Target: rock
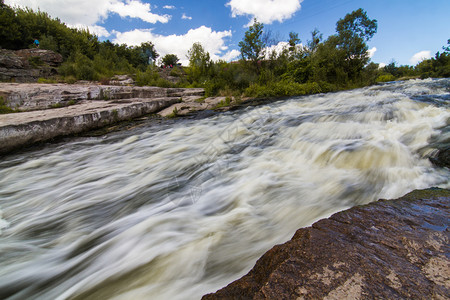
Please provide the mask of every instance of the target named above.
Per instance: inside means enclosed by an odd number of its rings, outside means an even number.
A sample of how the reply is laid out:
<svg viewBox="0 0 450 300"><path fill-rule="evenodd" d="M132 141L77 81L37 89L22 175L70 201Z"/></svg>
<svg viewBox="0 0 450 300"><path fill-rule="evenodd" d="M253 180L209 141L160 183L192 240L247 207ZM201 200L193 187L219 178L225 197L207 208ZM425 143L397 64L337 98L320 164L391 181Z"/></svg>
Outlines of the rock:
<svg viewBox="0 0 450 300"><path fill-rule="evenodd" d="M317 222L308 228L299 229L290 241L274 247L262 256L248 274L213 294L205 295L202 299L401 299L448 299L450 292L449 227L450 211L450 190L428 189L413 192L396 200L381 200L370 204L349 209Z"/></svg>
<svg viewBox="0 0 450 300"><path fill-rule="evenodd" d="M139 117L146 114L154 113L179 101L177 97L167 97L163 98L143 99L132 99L109 101L82 101L77 105L40 111L34 111L1 115L0 122L0 153L6 153L16 148L33 144L33 143L45 141L59 136L70 135L86 131L103 127L117 122Z"/></svg>
<svg viewBox="0 0 450 300"><path fill-rule="evenodd" d="M23 112L0 115L0 153L6 153L16 148L51 139L58 136L69 135L95 129L121 121L139 117L148 114L158 112L172 105L180 102L182 98L191 99L199 99L204 93L204 89L167 88L151 87L103 86L92 84L41 84L29 83L25 84L11 83L0 83L0 95L11 108L20 110Z"/></svg>
<svg viewBox="0 0 450 300"><path fill-rule="evenodd" d="M110 85L129 86L134 84L134 80L128 75L114 75L109 82Z"/></svg>
<svg viewBox="0 0 450 300"><path fill-rule="evenodd" d="M24 49L15 51L15 55L16 55L21 58L25 62L29 62L30 58L34 57L38 57L41 61L51 67L57 67L63 62L63 58L60 54L50 50L39 49L35 48L36 49Z"/></svg>
<svg viewBox="0 0 450 300"><path fill-rule="evenodd" d="M199 102L196 101L200 98L197 96L188 96L186 97L182 97L183 102L175 104L157 113L163 117L167 117L173 115L176 110L176 115L184 116L192 112L205 110L210 109L214 109L221 101L225 101L225 97L209 97Z"/></svg>
<svg viewBox="0 0 450 300"><path fill-rule="evenodd" d="M0 49L0 81L29 82L36 82L38 78L51 76L56 74L57 72L56 68L62 63L63 59L61 55L50 50L36 49L25 49L16 51Z"/></svg>
<svg viewBox="0 0 450 300"><path fill-rule="evenodd" d="M33 83L25 84L0 83L0 94L11 108L23 111L40 110L58 106L64 106L71 102L72 104L84 100L111 100L120 99L143 98L180 97L188 97L192 96L201 97L204 93L204 89L170 88L148 87L116 86L102 86L94 84L75 84L71 85L65 84L37 84Z"/></svg>
<svg viewBox="0 0 450 300"><path fill-rule="evenodd" d="M24 65L21 58L20 58L16 55L15 55L14 51L8 50L0 49L0 68L5 69L23 69Z"/></svg>

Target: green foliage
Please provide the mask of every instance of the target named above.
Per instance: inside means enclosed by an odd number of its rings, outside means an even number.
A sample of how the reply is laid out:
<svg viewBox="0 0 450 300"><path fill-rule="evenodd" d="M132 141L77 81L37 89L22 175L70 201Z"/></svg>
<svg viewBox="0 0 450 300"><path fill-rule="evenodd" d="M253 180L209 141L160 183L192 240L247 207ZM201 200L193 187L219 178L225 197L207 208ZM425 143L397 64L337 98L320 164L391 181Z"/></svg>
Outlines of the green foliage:
<svg viewBox="0 0 450 300"><path fill-rule="evenodd" d="M250 85L245 91L244 95L250 97L261 98L284 97L291 96L312 94L319 93L323 91L319 83L314 82L301 84L296 82L288 81L279 81L264 85L254 84Z"/></svg>
<svg viewBox="0 0 450 300"><path fill-rule="evenodd" d="M210 55L203 47L200 43L194 43L190 50L188 51L189 67L187 71L188 80L192 82L204 82L209 74L211 64Z"/></svg>
<svg viewBox="0 0 450 300"><path fill-rule="evenodd" d="M179 58L174 54L167 54L162 58L162 62L164 66L176 66L179 60Z"/></svg>
<svg viewBox="0 0 450 300"><path fill-rule="evenodd" d="M391 74L384 74L377 77L376 82L385 82L394 81L396 77Z"/></svg>
<svg viewBox="0 0 450 300"><path fill-rule="evenodd" d="M19 7L12 8L2 3L0 7L0 48L16 50L27 48L33 44L34 39L38 39L40 43L40 48L54 51L60 53L63 57L65 65L61 68L64 76L72 76L77 79L90 80L111 76L117 74L133 73L137 70L145 71L149 64L153 64L158 55L152 42L145 42L138 46L131 46L114 44L109 41L100 42L96 36L92 34L86 29L80 29L70 28L58 19L52 19L47 13ZM33 66L35 62L31 62Z"/></svg>
<svg viewBox="0 0 450 300"><path fill-rule="evenodd" d="M238 43L240 49L241 55L244 60L250 60L255 64L264 57L263 48L264 50L265 45L262 39L264 25L258 22L255 17L254 23L245 33L244 39Z"/></svg>
<svg viewBox="0 0 450 300"><path fill-rule="evenodd" d="M160 76L158 72L157 67L152 66L148 66L146 70L144 71L139 71L136 73L135 80L135 84L139 86L149 86L170 87L174 87L174 84L160 77Z"/></svg>
<svg viewBox="0 0 450 300"><path fill-rule="evenodd" d="M224 100L222 100L216 105L214 109L222 108L225 107L229 107L231 104L232 100L231 98L227 96Z"/></svg>
<svg viewBox="0 0 450 300"><path fill-rule="evenodd" d="M5 114L17 112L15 110L9 107L3 97L0 97L0 114Z"/></svg>

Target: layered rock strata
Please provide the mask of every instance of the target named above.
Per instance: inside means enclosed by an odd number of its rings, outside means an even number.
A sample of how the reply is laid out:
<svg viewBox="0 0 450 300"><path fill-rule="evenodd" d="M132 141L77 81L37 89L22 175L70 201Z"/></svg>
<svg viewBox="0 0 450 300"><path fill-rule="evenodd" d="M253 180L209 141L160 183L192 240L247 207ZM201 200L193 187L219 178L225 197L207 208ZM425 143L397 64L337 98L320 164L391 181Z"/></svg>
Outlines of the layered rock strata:
<svg viewBox="0 0 450 300"><path fill-rule="evenodd" d="M202 97L204 93L204 89L194 89L146 87L111 86L89 85L41 84L0 84L0 94L10 107L21 110L22 112L0 115L0 153L6 153L23 146L52 139L59 136L70 135L106 126L120 121L133 119L151 113L155 113L182 101L183 98L193 100Z"/></svg>
<svg viewBox="0 0 450 300"><path fill-rule="evenodd" d="M248 274L215 293L204 296L204 300L215 299L448 299L450 292L450 248L449 244L450 190L429 189L413 192L396 200L381 200L370 204L349 209L317 222L308 228L299 229L290 241L274 247L262 256Z"/></svg>

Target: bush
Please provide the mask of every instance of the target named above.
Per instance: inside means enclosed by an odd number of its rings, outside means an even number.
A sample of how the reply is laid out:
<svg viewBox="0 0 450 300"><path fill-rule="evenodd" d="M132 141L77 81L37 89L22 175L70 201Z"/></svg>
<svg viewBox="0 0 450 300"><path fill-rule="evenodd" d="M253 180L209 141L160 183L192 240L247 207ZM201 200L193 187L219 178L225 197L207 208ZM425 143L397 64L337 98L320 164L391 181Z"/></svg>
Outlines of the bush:
<svg viewBox="0 0 450 300"><path fill-rule="evenodd" d="M395 77L391 74L384 74L379 76L378 76L376 80L376 82L385 82L394 81L395 79Z"/></svg>

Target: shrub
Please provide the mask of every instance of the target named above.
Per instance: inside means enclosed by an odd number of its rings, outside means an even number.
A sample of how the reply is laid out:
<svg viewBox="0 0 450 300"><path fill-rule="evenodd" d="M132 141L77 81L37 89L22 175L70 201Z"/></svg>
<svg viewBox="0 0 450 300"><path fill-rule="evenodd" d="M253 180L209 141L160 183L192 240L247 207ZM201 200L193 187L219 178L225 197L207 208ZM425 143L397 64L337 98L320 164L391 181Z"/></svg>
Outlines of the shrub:
<svg viewBox="0 0 450 300"><path fill-rule="evenodd" d="M379 76L378 76L376 80L376 82L385 82L394 81L395 79L395 77L391 74L384 74Z"/></svg>

